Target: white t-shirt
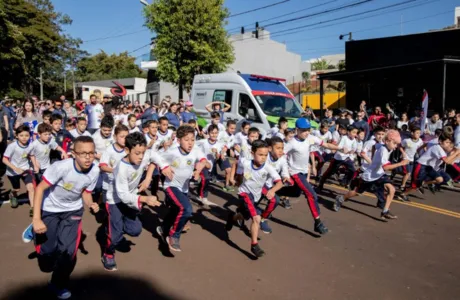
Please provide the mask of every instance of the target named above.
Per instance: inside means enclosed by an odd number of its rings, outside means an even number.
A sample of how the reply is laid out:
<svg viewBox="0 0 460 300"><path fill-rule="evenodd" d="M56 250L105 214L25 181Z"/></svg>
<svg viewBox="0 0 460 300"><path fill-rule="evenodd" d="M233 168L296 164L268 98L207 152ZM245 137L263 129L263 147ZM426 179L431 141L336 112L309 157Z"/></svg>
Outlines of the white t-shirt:
<svg viewBox="0 0 460 300"><path fill-rule="evenodd" d="M332 143L337 144L337 146L340 142L342 137L337 130L333 132L332 135Z"/></svg>
<svg viewBox="0 0 460 300"><path fill-rule="evenodd" d="M289 178L289 171L286 156L283 156L275 160L271 157L270 152L267 159L267 163L274 168L277 173L284 179L285 178ZM271 181L267 181L266 184L267 188L269 188L273 187L273 182Z"/></svg>
<svg viewBox="0 0 460 300"><path fill-rule="evenodd" d="M129 128L129 127L127 124L129 131L129 133L140 132L141 132L138 126L136 126L133 128Z"/></svg>
<svg viewBox="0 0 460 300"><path fill-rule="evenodd" d="M48 143L43 143L40 139L36 139L32 144L32 148L31 155L34 155L36 159L39 164L41 170L47 169L50 165L50 152L51 150L55 150L58 146L54 139L50 139Z"/></svg>
<svg viewBox="0 0 460 300"><path fill-rule="evenodd" d="M123 159L120 160L116 166L113 172L114 183L111 192L107 190L107 201L109 204L113 204L122 202L132 209L139 210L141 209L140 197L138 194L138 187L145 169L150 163L150 158L147 150L140 165L135 165L128 162Z"/></svg>
<svg viewBox="0 0 460 300"><path fill-rule="evenodd" d="M286 145L286 151L289 170L290 175L295 175L299 173L307 174L309 169L310 149L311 145L315 145L322 146L324 141L315 136L309 135L304 141L300 140L296 136L292 139Z"/></svg>
<svg viewBox="0 0 460 300"><path fill-rule="evenodd" d="M157 140L161 145L164 142L169 141L171 139L173 132L172 130L168 129L166 133L162 133L159 129L157 132Z"/></svg>
<svg viewBox="0 0 460 300"><path fill-rule="evenodd" d="M447 155L440 145L433 145L432 147L428 148L426 152L421 155L417 162L421 164L421 165L430 166L436 171L438 171L443 162L443 158L447 157Z"/></svg>
<svg viewBox="0 0 460 300"><path fill-rule="evenodd" d="M102 136L99 128L92 136L93 140L94 140L96 153L101 153L102 155L113 142L113 136L111 135L108 137L107 138Z"/></svg>
<svg viewBox="0 0 460 300"><path fill-rule="evenodd" d="M70 130L70 134L75 138L82 136L91 136L91 134L87 131L82 132L84 133L79 132L77 128Z"/></svg>
<svg viewBox="0 0 460 300"><path fill-rule="evenodd" d="M320 130L314 130L312 134L322 140L324 144L325 143L330 142L332 139L332 133L329 131L328 131L324 134L322 134ZM326 148L315 145L311 145L310 150L312 152L318 152L322 154L323 152L327 153L331 153L331 150Z"/></svg>
<svg viewBox="0 0 460 300"><path fill-rule="evenodd" d="M99 129L104 111L103 107L101 104L97 104L93 105L92 104L88 104L85 108L85 114L87 115L88 121L88 126L86 126L90 129Z"/></svg>
<svg viewBox="0 0 460 300"><path fill-rule="evenodd" d="M230 135L226 130L224 131L220 131L217 138L218 142L223 144L229 149L233 147L235 143L235 135Z"/></svg>
<svg viewBox="0 0 460 300"><path fill-rule="evenodd" d="M357 143L356 139L351 139L346 135L342 137L340 142L338 146L340 150L339 150L334 154L334 159L341 161L343 161L347 159L348 158L352 160L353 160L355 154L351 153L345 154L341 150L346 151L356 151L357 149Z"/></svg>
<svg viewBox="0 0 460 300"><path fill-rule="evenodd" d="M206 161L206 158L204 154L199 148L195 147L192 149L190 153L183 153L180 147L177 147L169 149L162 154L162 158L167 165L174 171L174 175L172 180L166 179L164 183L164 188L173 187L177 187L182 193L187 193L189 188L189 182L193 174L195 164L202 161ZM161 165L160 168L164 168Z"/></svg>
<svg viewBox="0 0 460 300"><path fill-rule="evenodd" d="M385 171L383 167L390 164L389 157L391 153L386 146L381 146L374 154L372 161L369 167L365 169L362 175L363 180L369 182L375 181L379 179L384 175L385 175Z"/></svg>
<svg viewBox="0 0 460 300"><path fill-rule="evenodd" d="M278 125L275 125L275 126L271 128L267 131L266 136L268 138L272 138L270 137L276 136L276 134L280 131Z"/></svg>
<svg viewBox="0 0 460 300"><path fill-rule="evenodd" d="M216 155L220 154L224 148L225 146L226 148L225 144L220 142L216 141L213 143L210 142L208 138L204 140L200 140L195 143L203 153L206 157L206 158L211 164L211 168L208 170L212 170L216 160ZM213 149L217 150L215 151L217 152L212 152Z"/></svg>
<svg viewBox="0 0 460 300"><path fill-rule="evenodd" d="M6 149L3 157L9 159L10 163L19 168L25 170L30 170L29 156L33 150L32 143L29 143L25 146L21 146L17 140L12 143L8 145ZM7 176L12 176L19 175L21 174L16 174L13 170L8 167L6 173Z"/></svg>
<svg viewBox="0 0 460 300"><path fill-rule="evenodd" d="M239 132L235 134L235 137L234 144L236 144L240 145L242 142L242 140L247 140L248 136L242 133L243 132Z"/></svg>
<svg viewBox="0 0 460 300"><path fill-rule="evenodd" d="M124 148L120 152L115 148L115 144L113 144L107 148L107 149L102 155L100 160L99 167L103 166L107 166L111 168L115 168L119 161L127 155ZM113 190L113 173L108 173L101 171L103 178L103 190L108 191Z"/></svg>
<svg viewBox="0 0 460 300"><path fill-rule="evenodd" d="M379 143L374 139L373 139L364 143L361 153L362 156L364 154L372 161L375 153L379 148L383 146L383 143ZM361 164L362 162L361 168L363 171L369 168L370 164L366 160L362 159Z"/></svg>
<svg viewBox="0 0 460 300"><path fill-rule="evenodd" d="M243 181L239 189L238 193L240 194L244 193L253 196L255 202L258 202L260 200L262 193L262 188L269 182L275 183L281 180L280 175L276 171L271 165L266 163L259 168L255 168L252 160L240 159L238 163L243 171Z"/></svg>
<svg viewBox="0 0 460 300"><path fill-rule="evenodd" d="M401 145L404 149L405 153L406 151L407 159L411 162L415 161L414 160L415 154L416 154L418 149L424 144L423 140L419 138L417 141L414 141L410 138L406 139L404 139L401 144Z"/></svg>
<svg viewBox="0 0 460 300"><path fill-rule="evenodd" d="M460 125L458 125L455 130L454 132L454 136L455 148L460 148Z"/></svg>
<svg viewBox="0 0 460 300"><path fill-rule="evenodd" d="M52 187L46 190L43 199L43 210L49 212L62 212L73 211L81 209L83 205L82 196L83 191L91 193L95 187L99 176L99 168L93 164L89 170L84 173L77 170L75 161L72 157L64 160L53 163L45 172L42 179Z"/></svg>
<svg viewBox="0 0 460 300"><path fill-rule="evenodd" d="M429 141L428 141L427 145L426 143L427 150L432 147L436 145L439 145L439 138L437 137Z"/></svg>
<svg viewBox="0 0 460 300"><path fill-rule="evenodd" d="M154 144L159 143L161 142L158 141L158 137L156 136L151 136L150 133L148 133L144 134L144 135L147 142L147 145L149 145L152 140L152 139L156 139L154 143ZM153 145L152 146L153 148Z"/></svg>

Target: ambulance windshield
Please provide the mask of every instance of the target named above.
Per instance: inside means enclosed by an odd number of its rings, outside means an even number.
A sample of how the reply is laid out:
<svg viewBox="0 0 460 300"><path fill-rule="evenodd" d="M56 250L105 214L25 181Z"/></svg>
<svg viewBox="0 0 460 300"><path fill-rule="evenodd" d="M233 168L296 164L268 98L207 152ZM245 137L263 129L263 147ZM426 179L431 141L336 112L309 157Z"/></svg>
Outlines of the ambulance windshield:
<svg viewBox="0 0 460 300"><path fill-rule="evenodd" d="M279 95L256 95L255 98L265 114L271 116L283 117L296 118L301 118L302 109L295 99Z"/></svg>

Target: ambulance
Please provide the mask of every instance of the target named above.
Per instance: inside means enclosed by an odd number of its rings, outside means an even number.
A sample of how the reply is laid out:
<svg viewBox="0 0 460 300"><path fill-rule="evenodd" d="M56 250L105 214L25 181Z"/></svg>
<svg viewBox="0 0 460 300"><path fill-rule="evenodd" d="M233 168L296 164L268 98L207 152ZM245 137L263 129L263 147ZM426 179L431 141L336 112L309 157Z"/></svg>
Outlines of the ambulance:
<svg viewBox="0 0 460 300"><path fill-rule="evenodd" d="M245 120L249 121L253 127L258 127L263 135L272 127L277 124L280 117L284 117L288 119L289 123L289 127L294 127L295 120L301 117L303 110L292 94L287 88L284 83L284 79L252 74L227 73L207 74L195 75L191 93L191 100L193 103L196 115L210 123L210 114L205 107L212 102L222 102L231 105L230 111L224 112L223 121L235 120L239 126Z"/></svg>

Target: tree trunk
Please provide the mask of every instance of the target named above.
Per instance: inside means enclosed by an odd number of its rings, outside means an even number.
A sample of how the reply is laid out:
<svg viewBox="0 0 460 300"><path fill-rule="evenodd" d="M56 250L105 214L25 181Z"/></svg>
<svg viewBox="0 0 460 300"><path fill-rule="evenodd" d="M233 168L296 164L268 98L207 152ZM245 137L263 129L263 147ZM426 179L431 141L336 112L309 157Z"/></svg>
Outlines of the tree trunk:
<svg viewBox="0 0 460 300"><path fill-rule="evenodd" d="M179 79L179 86L178 84L179 95L178 100L183 99L183 86L182 79Z"/></svg>

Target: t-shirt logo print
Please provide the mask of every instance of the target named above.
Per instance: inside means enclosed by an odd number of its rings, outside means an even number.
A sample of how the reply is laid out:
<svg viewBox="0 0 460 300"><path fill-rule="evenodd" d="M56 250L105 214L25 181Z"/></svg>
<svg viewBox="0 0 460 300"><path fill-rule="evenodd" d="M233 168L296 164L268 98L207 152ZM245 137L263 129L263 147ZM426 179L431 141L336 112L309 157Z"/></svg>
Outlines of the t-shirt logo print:
<svg viewBox="0 0 460 300"><path fill-rule="evenodd" d="M138 175L137 172L135 172L131 174L131 180L134 180L137 176Z"/></svg>
<svg viewBox="0 0 460 300"><path fill-rule="evenodd" d="M188 163L186 164L190 166L192 164L192 160L190 159L189 160L188 159L186 163Z"/></svg>
<svg viewBox="0 0 460 300"><path fill-rule="evenodd" d="M64 189L69 191L73 189L72 188L74 187L74 184L72 183L64 183L63 186Z"/></svg>
<svg viewBox="0 0 460 300"><path fill-rule="evenodd" d="M110 162L110 166L113 167L116 161L115 159L111 159Z"/></svg>
<svg viewBox="0 0 460 300"><path fill-rule="evenodd" d="M177 168L179 166L179 162L176 160L174 160L171 165L172 167Z"/></svg>
<svg viewBox="0 0 460 300"><path fill-rule="evenodd" d="M20 156L23 158L27 158L28 156L27 152L22 152L24 153Z"/></svg>

